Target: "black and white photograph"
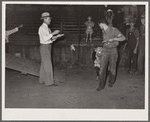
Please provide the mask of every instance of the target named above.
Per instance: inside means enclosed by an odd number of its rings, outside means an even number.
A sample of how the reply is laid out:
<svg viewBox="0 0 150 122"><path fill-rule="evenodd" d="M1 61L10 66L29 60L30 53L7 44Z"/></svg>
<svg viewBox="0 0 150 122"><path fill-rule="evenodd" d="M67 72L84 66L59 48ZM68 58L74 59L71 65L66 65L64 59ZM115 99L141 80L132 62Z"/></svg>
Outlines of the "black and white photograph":
<svg viewBox="0 0 150 122"><path fill-rule="evenodd" d="M18 1L2 1L2 84L2 120L36 120L40 121L63 120L71 120L75 121L79 120L108 121L148 121L149 95L149 86L148 82L149 76L149 31L149 2L145 1L116 1L92 1Z"/></svg>

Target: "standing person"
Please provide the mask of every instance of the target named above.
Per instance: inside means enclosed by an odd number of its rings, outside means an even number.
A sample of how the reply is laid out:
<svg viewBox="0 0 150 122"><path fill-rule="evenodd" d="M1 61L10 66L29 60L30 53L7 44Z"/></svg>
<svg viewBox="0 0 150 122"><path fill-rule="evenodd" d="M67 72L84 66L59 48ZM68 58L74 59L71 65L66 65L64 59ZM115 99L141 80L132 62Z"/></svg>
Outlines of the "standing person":
<svg viewBox="0 0 150 122"><path fill-rule="evenodd" d="M91 22L92 19L89 15L88 19L89 20L85 22L86 28L87 26L86 31L86 44L88 40L88 36L89 38L91 43L92 41L93 28L95 24L92 20ZM91 37L89 37L89 36L90 36Z"/></svg>
<svg viewBox="0 0 150 122"><path fill-rule="evenodd" d="M108 23L104 20L102 20L99 25L102 30L103 34L103 41L104 45L103 46L101 62L101 66L99 74L99 88L98 86L97 91L99 91L103 89L104 89L106 81L106 72L108 65L109 62L109 87L112 87L115 82L116 72L116 66L118 57L118 53L117 46L119 45L119 41L124 41L125 39L125 38L118 29L114 27L108 26Z"/></svg>
<svg viewBox="0 0 150 122"><path fill-rule="evenodd" d="M136 73L134 74L139 75L140 75L144 73L144 68L145 54L145 16L142 16L141 19L142 26L141 24L140 29L140 38L138 46L138 60L137 64L138 64Z"/></svg>
<svg viewBox="0 0 150 122"><path fill-rule="evenodd" d="M51 53L52 45L53 41L55 41L57 37L58 36L53 36L59 33L61 31L57 30L53 31L55 32L51 32L50 28L47 26L50 25L51 19L50 14L48 12L44 12L41 16L42 21L43 19L43 24L40 26L38 32L41 46L40 44L41 63L39 79L39 83L45 83L46 86L56 86L58 85L54 83L53 75L53 71L51 57Z"/></svg>
<svg viewBox="0 0 150 122"><path fill-rule="evenodd" d="M139 39L139 33L138 29L133 25L135 25L135 21L133 17L131 20L130 18L130 28L127 29L126 34L127 44L126 42L124 49L125 47L126 57L125 66L125 70L127 74L131 73L135 73L135 72L137 69L137 51Z"/></svg>
<svg viewBox="0 0 150 122"><path fill-rule="evenodd" d="M113 26L113 22L112 24L114 18L114 14L112 10L110 9L108 9L105 14L106 18L107 21L109 26Z"/></svg>

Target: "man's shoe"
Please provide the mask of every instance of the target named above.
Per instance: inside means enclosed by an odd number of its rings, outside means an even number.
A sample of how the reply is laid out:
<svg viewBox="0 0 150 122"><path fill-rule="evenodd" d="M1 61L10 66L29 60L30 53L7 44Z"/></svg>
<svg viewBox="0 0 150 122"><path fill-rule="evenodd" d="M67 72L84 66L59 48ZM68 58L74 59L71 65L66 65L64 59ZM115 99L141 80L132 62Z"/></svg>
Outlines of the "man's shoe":
<svg viewBox="0 0 150 122"><path fill-rule="evenodd" d="M103 89L99 87L95 90L100 91Z"/></svg>
<svg viewBox="0 0 150 122"><path fill-rule="evenodd" d="M51 85L46 85L47 87L58 86L57 84L53 84Z"/></svg>
<svg viewBox="0 0 150 122"><path fill-rule="evenodd" d="M113 84L109 84L108 87L113 87Z"/></svg>

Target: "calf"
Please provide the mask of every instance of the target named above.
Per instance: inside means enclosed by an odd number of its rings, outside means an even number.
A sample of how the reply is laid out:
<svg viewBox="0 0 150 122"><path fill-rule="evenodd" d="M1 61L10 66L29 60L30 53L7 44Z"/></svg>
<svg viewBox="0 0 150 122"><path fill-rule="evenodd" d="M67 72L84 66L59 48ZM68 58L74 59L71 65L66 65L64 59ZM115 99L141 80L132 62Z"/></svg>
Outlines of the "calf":
<svg viewBox="0 0 150 122"><path fill-rule="evenodd" d="M97 77L96 75L96 80L99 80L99 73L101 65L102 49L102 47L96 47L98 48L94 48L92 55L92 59L94 63L95 71L96 69L96 73Z"/></svg>

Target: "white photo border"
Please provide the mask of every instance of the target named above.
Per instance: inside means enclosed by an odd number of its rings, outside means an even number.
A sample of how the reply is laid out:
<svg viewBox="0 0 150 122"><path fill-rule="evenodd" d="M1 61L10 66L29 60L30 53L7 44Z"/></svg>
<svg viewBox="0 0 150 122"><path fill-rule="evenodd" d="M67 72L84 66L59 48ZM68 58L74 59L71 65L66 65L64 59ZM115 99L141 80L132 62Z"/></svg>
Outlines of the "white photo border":
<svg viewBox="0 0 150 122"><path fill-rule="evenodd" d="M149 47L148 49L149 44L148 39L149 39L148 35L149 25L149 3L145 1L124 2L122 1L118 2L118 1L113 2L95 1L81 1L41 1L43 2L37 1L2 1L2 120L44 120L42 121L51 120L71 120L75 121L79 120L98 121L116 121L120 120L129 121L148 121L148 103L149 95L148 97L149 91L149 82L148 84L149 78L149 64L148 66L149 60ZM145 5L146 15L146 28L145 33L146 31L145 56L145 105L145 109L9 109L5 108L5 24L6 4L47 4L52 5L50 4L57 5L107 5Z"/></svg>

